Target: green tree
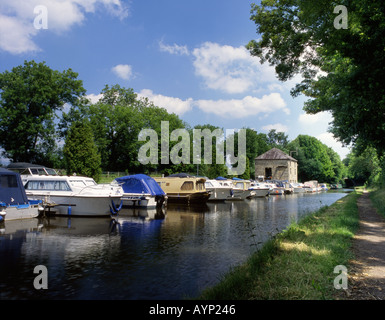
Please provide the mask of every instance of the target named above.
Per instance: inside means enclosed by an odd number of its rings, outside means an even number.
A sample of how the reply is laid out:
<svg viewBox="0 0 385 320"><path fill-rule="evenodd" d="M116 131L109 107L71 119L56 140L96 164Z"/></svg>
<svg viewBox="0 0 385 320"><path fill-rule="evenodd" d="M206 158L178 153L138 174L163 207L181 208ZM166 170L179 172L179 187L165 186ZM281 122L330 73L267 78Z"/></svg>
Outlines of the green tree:
<svg viewBox="0 0 385 320"><path fill-rule="evenodd" d="M323 111L328 111L334 116L330 131L345 144L354 143L361 140L366 144L371 144L381 152L385 150L385 88L382 81L385 70L385 57L384 53L385 41L385 2L380 0L343 0L339 1L327 0L314 1L310 0L262 0L260 5L253 4L251 18L257 26L257 33L261 35L259 41L251 40L247 46L252 55L259 57L262 62L268 62L274 66L279 79L285 81L300 73L303 80L292 89L292 96L304 94L311 99L306 101L304 108L307 112L313 114ZM333 12L337 5L344 5L347 10L347 28L337 29L339 22L339 15Z"/></svg>
<svg viewBox="0 0 385 320"><path fill-rule="evenodd" d="M271 129L267 135L267 142L270 148L277 148L283 151L288 153L289 151L287 150L288 142L289 144L288 136L283 133L285 132L278 132L274 129Z"/></svg>
<svg viewBox="0 0 385 320"><path fill-rule="evenodd" d="M64 104L76 105L80 97L85 94L85 90L82 86L82 81L77 79L78 74L69 69L62 72L50 69L44 62L38 63L32 60L1 74L0 75L0 146L4 149L3 156L8 157L13 161L38 162L42 164L51 165L55 161L52 156L56 149L57 129L54 121L57 113L63 108Z"/></svg>
<svg viewBox="0 0 385 320"><path fill-rule="evenodd" d="M376 150L372 147L368 147L362 151L358 149L354 149L349 156L349 161L348 172L349 178L353 179L356 183L360 184L369 183L369 184L377 182L382 171L379 158Z"/></svg>
<svg viewBox="0 0 385 320"><path fill-rule="evenodd" d="M74 122L71 126L68 133L63 150L66 166L67 174L71 175L75 173L81 175L91 177L98 181L101 173L101 158L94 141L93 134L90 124L86 121L78 122Z"/></svg>
<svg viewBox="0 0 385 320"><path fill-rule="evenodd" d="M315 138L307 135L300 135L289 144L290 150L298 150L292 156L298 160L298 176L300 181L317 180L320 182L334 182L335 177L335 173L333 170L333 165L328 154L328 147Z"/></svg>
<svg viewBox="0 0 385 320"><path fill-rule="evenodd" d="M212 137L211 144L206 145L203 136L198 143L200 148L201 163L198 167L198 173L202 176L206 176L211 179L220 176L227 176L227 169L224 157L225 155L225 143L224 136L219 138L218 141L215 135L215 130L219 129L224 134L224 130L218 127L208 124L204 125L197 125L193 128L196 130L201 130L202 136L205 132L205 129ZM204 157L207 157L209 155L209 149L211 145L211 162L212 163L205 163ZM217 144L223 151L221 154L217 154ZM218 159L223 159L223 163L217 163L217 155L218 155ZM192 154L192 160L197 156ZM191 131L191 137L193 134ZM193 145L193 139L191 139ZM193 151L193 146L191 148Z"/></svg>

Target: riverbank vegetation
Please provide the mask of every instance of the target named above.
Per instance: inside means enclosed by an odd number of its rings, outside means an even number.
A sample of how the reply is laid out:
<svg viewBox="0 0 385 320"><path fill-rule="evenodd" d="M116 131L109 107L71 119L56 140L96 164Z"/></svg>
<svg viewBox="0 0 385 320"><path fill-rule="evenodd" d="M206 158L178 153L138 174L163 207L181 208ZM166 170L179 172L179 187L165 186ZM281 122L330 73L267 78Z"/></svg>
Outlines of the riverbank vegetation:
<svg viewBox="0 0 385 320"><path fill-rule="evenodd" d="M323 208L311 215L296 223L291 224L285 231L277 235L263 246L261 250L252 255L243 265L233 268L229 273L224 275L220 282L215 286L204 290L198 298L206 300L273 299L295 300L310 299L316 300L333 298L337 291L334 287L334 279L338 276L334 272L334 268L339 265L347 266L349 260L354 256L350 250L351 241L358 227L358 211L356 202L361 192L352 192L332 205Z"/></svg>

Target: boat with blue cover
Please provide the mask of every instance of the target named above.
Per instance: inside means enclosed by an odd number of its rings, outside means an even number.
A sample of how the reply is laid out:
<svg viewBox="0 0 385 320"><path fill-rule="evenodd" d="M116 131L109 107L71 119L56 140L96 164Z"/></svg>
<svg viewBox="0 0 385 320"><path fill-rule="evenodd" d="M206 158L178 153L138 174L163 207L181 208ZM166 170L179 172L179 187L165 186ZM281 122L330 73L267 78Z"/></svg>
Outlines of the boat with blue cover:
<svg viewBox="0 0 385 320"><path fill-rule="evenodd" d="M14 220L32 218L38 217L41 211L43 210L42 201L28 199L19 173L14 172L0 167L0 220Z"/></svg>
<svg viewBox="0 0 385 320"><path fill-rule="evenodd" d="M134 175L130 175L117 178L114 180L123 188L123 193L122 198L123 206L134 207L148 207L146 208L160 207L164 204L167 199L167 195L155 180L151 177L147 175L143 174L136 174Z"/></svg>

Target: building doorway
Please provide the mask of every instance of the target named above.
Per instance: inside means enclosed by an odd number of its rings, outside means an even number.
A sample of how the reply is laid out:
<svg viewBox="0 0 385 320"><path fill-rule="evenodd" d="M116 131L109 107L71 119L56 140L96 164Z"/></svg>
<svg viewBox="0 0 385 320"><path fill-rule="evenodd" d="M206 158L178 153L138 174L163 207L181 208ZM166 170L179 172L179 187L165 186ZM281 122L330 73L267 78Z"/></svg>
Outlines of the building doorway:
<svg viewBox="0 0 385 320"><path fill-rule="evenodd" d="M267 180L271 180L272 178L272 168L265 168L265 179Z"/></svg>

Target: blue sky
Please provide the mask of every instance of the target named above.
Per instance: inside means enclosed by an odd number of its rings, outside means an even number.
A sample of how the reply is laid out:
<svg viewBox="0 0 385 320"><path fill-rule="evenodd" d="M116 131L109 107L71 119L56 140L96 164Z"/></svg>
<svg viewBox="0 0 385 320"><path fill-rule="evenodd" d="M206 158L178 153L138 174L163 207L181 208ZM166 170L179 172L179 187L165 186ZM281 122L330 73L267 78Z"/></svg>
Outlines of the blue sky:
<svg viewBox="0 0 385 320"><path fill-rule="evenodd" d="M118 84L127 88L133 88L140 96L147 97L157 105L177 114L191 126L208 123L225 129L252 128L259 132L267 133L271 129L285 132L291 141L301 134L307 134L315 137L332 148L343 158L350 150L342 147L327 131L331 118L329 114L306 115L302 109L305 97L292 98L289 92L299 78L283 83L277 80L273 68L265 64L261 65L258 59L250 56L244 46L251 40L258 39L255 25L250 19L251 1L239 0L196 0L192 1L178 0L2 0L0 4L0 72L11 69L27 60L44 61L51 68L61 71L70 68L77 72L91 100L96 101L104 86Z"/></svg>

